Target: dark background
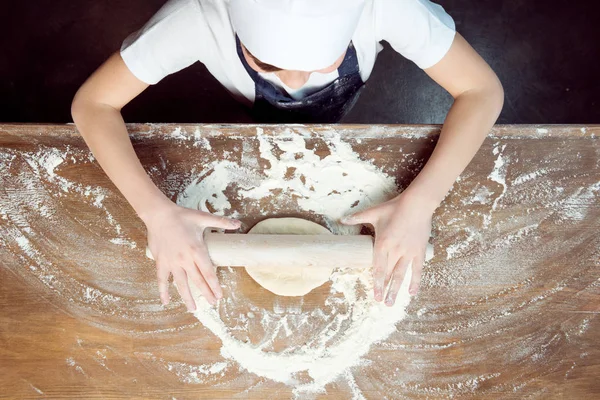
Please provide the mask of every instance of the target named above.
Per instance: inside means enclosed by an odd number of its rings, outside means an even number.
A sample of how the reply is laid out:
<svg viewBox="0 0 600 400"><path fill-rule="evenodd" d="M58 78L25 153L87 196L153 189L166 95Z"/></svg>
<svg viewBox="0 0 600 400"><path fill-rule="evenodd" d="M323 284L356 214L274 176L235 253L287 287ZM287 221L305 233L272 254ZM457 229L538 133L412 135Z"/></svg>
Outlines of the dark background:
<svg viewBox="0 0 600 400"><path fill-rule="evenodd" d="M600 123L600 25L597 21L600 14L600 0L571 1L513 0L437 0L456 21L457 29L495 70L504 86L506 99L499 123ZM35 0L4 2L0 9L0 122L71 122L70 102L77 89L92 72L117 49L128 34L139 29L166 0ZM386 45L358 102L343 122L360 123L442 123L452 98L420 70ZM122 111L127 122L251 122L248 110L234 100L199 62L187 69L170 76L147 90Z"/></svg>

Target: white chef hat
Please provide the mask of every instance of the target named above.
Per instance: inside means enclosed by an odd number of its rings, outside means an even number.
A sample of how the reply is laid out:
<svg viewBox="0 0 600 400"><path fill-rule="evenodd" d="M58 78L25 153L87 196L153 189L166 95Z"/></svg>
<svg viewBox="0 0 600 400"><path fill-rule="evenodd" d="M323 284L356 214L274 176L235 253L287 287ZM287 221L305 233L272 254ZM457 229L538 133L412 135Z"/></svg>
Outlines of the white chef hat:
<svg viewBox="0 0 600 400"><path fill-rule="evenodd" d="M245 47L262 62L284 69L310 71L326 68L334 63L343 53L348 46L358 23L364 4L364 0L230 0L230 15L234 30Z"/></svg>

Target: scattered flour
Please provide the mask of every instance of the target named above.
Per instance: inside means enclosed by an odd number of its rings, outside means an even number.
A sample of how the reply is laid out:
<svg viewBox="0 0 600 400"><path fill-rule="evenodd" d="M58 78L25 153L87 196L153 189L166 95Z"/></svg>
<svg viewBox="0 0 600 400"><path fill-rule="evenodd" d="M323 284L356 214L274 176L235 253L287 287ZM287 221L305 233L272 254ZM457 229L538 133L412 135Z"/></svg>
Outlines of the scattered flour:
<svg viewBox="0 0 600 400"><path fill-rule="evenodd" d="M476 191L471 199L465 199L464 205L465 204L486 204L489 200L489 199L492 194L492 193L487 186L480 186Z"/></svg>
<svg viewBox="0 0 600 400"><path fill-rule="evenodd" d="M29 386L36 392L39 394L43 395L44 393L43 391L36 387L32 384L28 382Z"/></svg>
<svg viewBox="0 0 600 400"><path fill-rule="evenodd" d="M469 228L464 229L467 235L466 239L462 241L456 241L449 245L446 249L447 257L447 261L453 258L469 247L472 242L477 238L477 233L473 229Z"/></svg>
<svg viewBox="0 0 600 400"><path fill-rule="evenodd" d="M67 365L74 368L75 370L85 376L87 376L87 374L86 374L81 366L77 364L73 357L70 357L66 359L66 361Z"/></svg>
<svg viewBox="0 0 600 400"><path fill-rule="evenodd" d="M491 180L500 184L502 188L502 192L498 195L496 197L493 202L490 213L484 216L484 227L488 227L491 222L491 218L492 212L496 210L499 202L504 196L507 190L506 180L507 168L505 157L504 157L502 152L506 149L506 145L500 145L499 143L494 146L493 150L493 154L496 155L496 159L494 162L494 166L491 172L488 177Z"/></svg>
<svg viewBox="0 0 600 400"><path fill-rule="evenodd" d="M216 310L197 293L195 293L198 309L194 314L205 326L221 339L222 343L221 353L224 358L232 360L251 373L293 386L296 394L324 391L324 386L347 372L349 368L362 364L362 358L369 350L371 345L385 339L396 330L395 324L405 317L405 309L410 301L408 294L408 279L404 281L401 292L395 305L391 308L375 302L369 297L356 300L356 287L357 281L369 289L369 271L356 275L348 272L333 277L332 293L342 292L350 310L346 314L339 314L340 323L347 320L352 323L344 332L332 332L337 338L333 344L328 341L315 347L301 346L286 349L283 353L267 352L258 346L235 339L224 324ZM313 382L302 383L296 379L296 374L307 371ZM326 332L315 332L316 337Z"/></svg>
<svg viewBox="0 0 600 400"><path fill-rule="evenodd" d="M305 138L291 129L275 138L265 136L261 128L256 128L260 155L253 159L248 144L241 166L225 160L212 162L186 189L178 199L178 203L184 206L231 216L240 215L240 211L232 209L226 191L247 203L269 198L271 206L287 206L289 201L295 201L298 208L322 217L329 229L336 234L357 234L359 228L343 226L338 221L342 216L384 201L394 196L396 188L394 180L369 163L361 160L348 143L344 142L336 132L327 133L323 139L329 153L321 158L313 148L308 148ZM236 339L213 307L193 288L198 308L194 315L222 341L221 353L224 358L237 362L240 367L254 374L293 386L295 395L322 392L327 384L339 378L346 379L350 387L356 386L349 367L361 365L372 344L383 340L396 330L396 324L406 316L405 309L409 302L408 287L409 279L405 279L396 303L392 308L373 301L371 296L372 286L370 270L348 271L333 273L331 293L344 311L336 314L332 325L328 325L321 331L314 332L315 341L311 344L298 345L279 352L265 351L264 347ZM306 323L307 316L294 321L275 303L273 314L264 313L260 323L267 332L271 329L271 340L282 332L285 338L291 334L292 330ZM310 382L302 381L297 377L302 373L308 374ZM262 172L257 170L256 165L267 165ZM359 288L370 295L358 295ZM278 314L278 324L271 323Z"/></svg>
<svg viewBox="0 0 600 400"><path fill-rule="evenodd" d="M60 153L60 151L56 149L51 149L51 150L44 152L40 154L38 152L38 157L39 163L46 171L48 175L53 178L57 176L54 171L56 167L60 165L64 160L64 155Z"/></svg>
<svg viewBox="0 0 600 400"><path fill-rule="evenodd" d="M212 148L207 138L203 136L198 128L194 131L194 137L195 141L194 143L194 147L200 147L210 151Z"/></svg>
<svg viewBox="0 0 600 400"><path fill-rule="evenodd" d="M577 221L581 221L586 217L588 208L598 203L597 197L600 193L600 182L597 183L588 187L581 187L572 195L562 201L559 208L558 207L560 217L564 220Z"/></svg>
<svg viewBox="0 0 600 400"><path fill-rule="evenodd" d="M171 134L171 139L182 140L186 141L190 138L188 136L183 133L181 127L177 127Z"/></svg>
<svg viewBox="0 0 600 400"><path fill-rule="evenodd" d="M178 127L172 131L169 138L173 140L187 142L192 142L193 147L199 147L210 151L212 148L207 138L203 136L199 128L196 128L193 135L188 135L184 133L181 127Z"/></svg>
<svg viewBox="0 0 600 400"><path fill-rule="evenodd" d="M161 359L159 360L165 363L169 371L174 371L183 382L188 383L202 383L206 381L206 377L213 376L215 377L224 375L226 369L230 364L226 362L218 362L211 364L207 364L196 366L178 362L166 362Z"/></svg>
<svg viewBox="0 0 600 400"><path fill-rule="evenodd" d="M158 360L183 382L202 384L217 382L231 370L241 369L292 386L297 397L303 398L307 393L322 393L329 382L344 382L355 399L364 398L360 388L362 368L378 361L369 358L373 347L410 352L416 357L414 349L441 350L461 345L460 339L439 344L427 341L445 335L456 337L491 333L491 325L499 325L497 335L514 327L514 316L536 318L539 305L571 286L572 279L583 279L582 275L563 269L552 271L553 276L534 276L525 264L515 269L514 259L528 259L529 264L540 262L555 248L537 246L538 229L544 224L576 224L587 221L600 196L600 182L566 192L567 184L548 177L548 167L507 179L507 162L517 160L509 141L494 144L493 154L496 158L486 186L477 186L469 199L462 201L465 210L452 218L452 228L465 233L446 249L447 256L434 269L424 272L424 287L442 287L448 291L467 282L475 289L479 278L501 266L506 267L500 277L508 288L491 294L473 294L465 304L476 306L489 302L489 309L465 319L459 312L420 308L416 314L425 322L438 317L445 319L439 332L404 331L405 336L424 339L418 343L386 342L388 336L404 327L399 322L406 316L405 308L409 301L404 288L398 304L390 309L373 304L364 293L370 293L371 283L367 272L335 273L325 307L308 311L275 303L272 311L256 307L241 315L233 313L241 299L234 296L220 303L218 311L199 298L196 317L222 341L219 360L198 365ZM302 127L295 127L289 133L271 137L258 130L258 146L252 146L249 137L239 144L243 151L241 163L231 163L231 159L209 164L178 199L180 203L203 209L212 209L221 215L240 216L241 210L233 209L229 200L235 197L254 204L265 217L272 210L302 209L308 211L335 233L353 234L357 230L338 225L337 218L394 196L395 186L392 179L358 157L347 143L333 132L325 137L325 144L317 149L307 145L310 135L300 134ZM17 190L7 190L0 200L0 246L11 247L25 266L20 273L34 275L47 287L101 314L143 320L152 315L139 310L153 310L155 300L141 300L118 291L111 292L79 282L45 259L35 225L31 225L28 216L39 215L56 222L56 201L69 192L106 217L107 227L116 233L111 243L134 248L135 244L126 237L121 226L107 209L108 191L99 187L83 185L65 177L60 168L71 163L94 162L88 152L42 147L35 151L15 150L0 153L0 183L10 182ZM423 373L437 369L416 363L381 380L394 396L394 386L404 390L397 393L399 399L407 392L424 397L452 397L481 388L481 382L495 379L497 372L475 376L467 376L454 383L435 386L435 380L421 384L404 383L423 381ZM544 364L561 337L542 329L514 348L506 348L506 362ZM517 223L511 225L511 216L491 225L491 214L499 208L531 199L538 205L525 208L527 215L513 218ZM272 345L283 337L289 338L304 330L315 334L311 340L275 352ZM192 140L180 130L173 133L173 141L186 140L186 145L212 150L208 140L196 131ZM585 316L563 336L573 341L590 329L591 316ZM493 307L495 297L520 294L522 300L509 307ZM241 339L239 334L258 327L264 332L264 341L256 343ZM462 222L470 215L483 216L484 232ZM199 326L197 322L190 325L165 328L151 334L176 333ZM543 280L554 282L532 297L525 293ZM555 247L571 248L581 245L582 235ZM70 356L65 363L87 377L82 366ZM261 208L259 200L266 197L276 207ZM520 380L509 389L520 390L528 384ZM25 168L8 170L17 158ZM98 353L96 361L105 367L106 355ZM488 213L469 211L471 205L487 209ZM235 280L223 282L235 292ZM7 178L16 172L18 185ZM346 185L345 179L367 183ZM481 255L472 252L481 245ZM181 186L173 188L173 193L181 192ZM42 179L51 185L40 186ZM409 357L408 363L420 361Z"/></svg>
<svg viewBox="0 0 600 400"><path fill-rule="evenodd" d="M117 236L110 240L111 243L136 248L137 244L123 236L120 224L118 224L113 216L103 204L108 194L107 190L101 187L78 184L56 173L56 169L67 160L77 163L77 159L73 156L74 152L68 148L62 151L55 148L42 148L35 153L27 153L23 154L26 161L38 177L36 179L44 178L50 183L55 184L64 192L69 192L76 193L82 196L87 202L100 209L106 214L106 219L111 226L115 229ZM42 216L51 217L53 214L47 205L42 204L41 198L36 206ZM93 158L88 158L87 162L93 162ZM78 158L82 158L82 154L77 154ZM27 201L31 204L31 198Z"/></svg>
<svg viewBox="0 0 600 400"><path fill-rule="evenodd" d="M342 141L338 133L333 130L324 136L330 154L321 159L314 149L307 148L305 139L300 135L290 130L278 136L274 142L264 135L261 128L257 128L260 156L256 158L249 155L250 149L245 149L241 165L228 161L215 161L205 167L196 179L178 198L178 202L188 207L235 217L240 215L239 210L232 210L225 190L235 187L238 196L246 201L269 199L269 206L287 206L289 201L295 201L300 209L313 212L323 218L328 228L336 234L350 234L357 233L357 227L347 227L338 223L339 219L347 214L359 211L373 204L378 204L395 196L396 188L393 178L384 174L370 163L361 160L348 143ZM256 166L268 162L269 167L259 173Z"/></svg>
<svg viewBox="0 0 600 400"><path fill-rule="evenodd" d="M133 249L137 247L137 244L134 242L124 238L113 238L109 240L109 241L114 244L127 246Z"/></svg>
<svg viewBox="0 0 600 400"><path fill-rule="evenodd" d="M533 172L521 175L514 179L515 180L511 183L514 185L519 185L531 180L535 179L539 177L548 173L549 172L547 169L541 168Z"/></svg>

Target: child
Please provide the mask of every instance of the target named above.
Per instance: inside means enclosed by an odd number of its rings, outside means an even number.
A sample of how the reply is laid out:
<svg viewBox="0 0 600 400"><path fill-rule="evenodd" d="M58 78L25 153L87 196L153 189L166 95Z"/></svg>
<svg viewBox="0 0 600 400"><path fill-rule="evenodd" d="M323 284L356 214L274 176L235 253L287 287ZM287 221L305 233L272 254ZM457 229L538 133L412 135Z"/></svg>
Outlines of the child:
<svg viewBox="0 0 600 400"><path fill-rule="evenodd" d="M453 96L455 101L447 116L437 145L427 164L406 190L394 199L344 219L345 224L372 224L376 232L373 266L375 300L393 305L408 265L412 263L412 278L408 292L416 294L419 286L425 249L430 232L432 215L456 179L471 160L500 113L503 103L503 89L495 73L455 29L453 20L441 7L427 0L170 0L143 28L126 39L120 51L112 55L81 87L73 100L72 113L76 125L101 166L147 226L149 246L156 260L160 295L163 304L168 304L168 277L172 275L189 310L196 309L188 284L188 278L212 304L222 297L222 292L204 244L196 238L196 229L210 227L238 229L240 222L176 206L152 183L133 151L120 110L149 86L197 61L202 62L233 96L252 107L258 121L314 122L335 122L349 110L371 72L383 40L387 41L393 49L414 62Z"/></svg>

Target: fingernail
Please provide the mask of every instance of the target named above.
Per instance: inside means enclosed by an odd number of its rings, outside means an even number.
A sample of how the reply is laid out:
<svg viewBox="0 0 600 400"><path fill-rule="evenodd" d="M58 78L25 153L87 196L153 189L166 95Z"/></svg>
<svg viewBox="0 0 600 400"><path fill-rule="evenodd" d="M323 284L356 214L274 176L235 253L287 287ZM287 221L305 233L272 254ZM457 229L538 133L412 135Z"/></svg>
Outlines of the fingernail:
<svg viewBox="0 0 600 400"><path fill-rule="evenodd" d="M380 291L376 291L374 296L376 301L382 301L382 295Z"/></svg>
<svg viewBox="0 0 600 400"><path fill-rule="evenodd" d="M392 306L394 303L395 302L391 299L386 299L385 304L388 306Z"/></svg>
<svg viewBox="0 0 600 400"><path fill-rule="evenodd" d="M377 286L374 288L375 296L381 299L382 298L383 288L379 286Z"/></svg>

